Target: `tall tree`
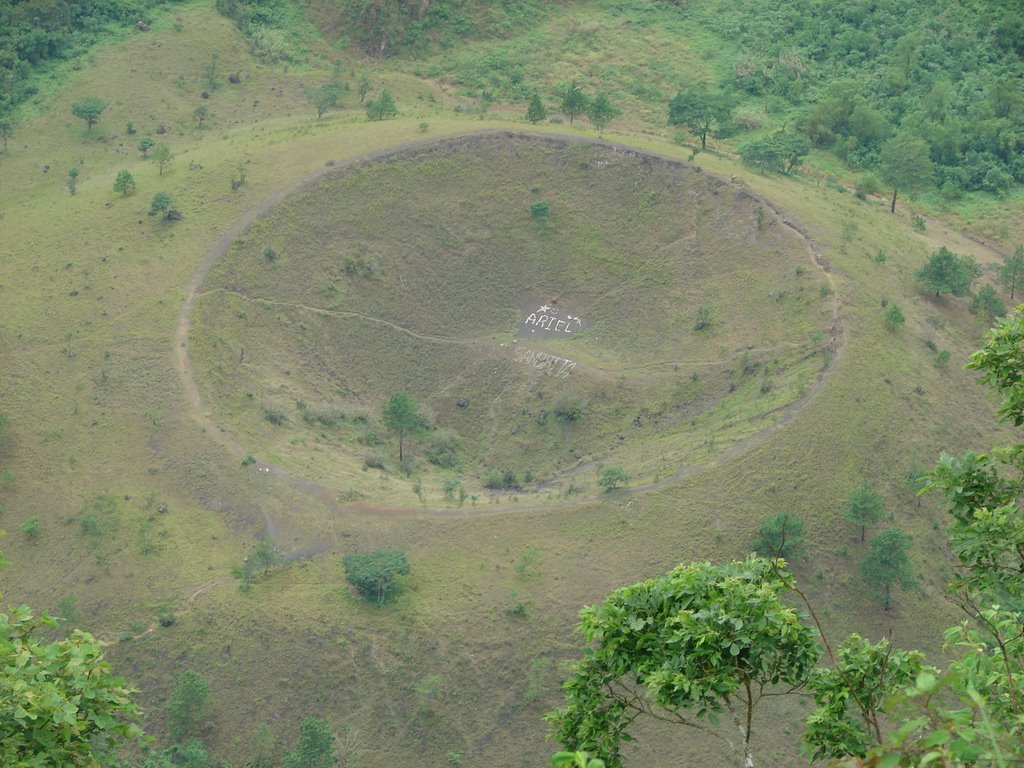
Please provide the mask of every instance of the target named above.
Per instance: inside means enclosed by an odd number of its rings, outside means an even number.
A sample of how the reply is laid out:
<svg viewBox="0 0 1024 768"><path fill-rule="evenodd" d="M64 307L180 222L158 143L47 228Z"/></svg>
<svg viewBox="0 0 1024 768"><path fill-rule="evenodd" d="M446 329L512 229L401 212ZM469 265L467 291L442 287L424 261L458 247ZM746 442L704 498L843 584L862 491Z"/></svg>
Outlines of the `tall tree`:
<svg viewBox="0 0 1024 768"><path fill-rule="evenodd" d="M730 104L726 97L698 88L680 90L668 105L668 125L683 125L700 138L702 149L706 147L706 138L713 126L727 118L730 111Z"/></svg>
<svg viewBox="0 0 1024 768"><path fill-rule="evenodd" d="M753 546L755 551L761 556L771 558L777 558L781 557L790 560L802 553L805 537L803 519L787 511L782 511L773 517L765 519L761 524L759 537L755 540Z"/></svg>
<svg viewBox="0 0 1024 768"><path fill-rule="evenodd" d="M1008 257L999 269L999 278L1003 285L1010 289L1010 297L1011 301L1014 299L1015 289L1018 282L1024 275L1024 244L1018 244L1015 249L1013 255Z"/></svg>
<svg viewBox="0 0 1024 768"><path fill-rule="evenodd" d="M173 158L172 151L167 143L161 142L152 149L152 158L158 163L159 173L161 176L165 166L169 164Z"/></svg>
<svg viewBox="0 0 1024 768"><path fill-rule="evenodd" d="M356 587L363 596L381 603L388 599L398 588L397 576L409 574L410 568L404 550L391 549L364 553L355 553L343 556L343 563L346 581Z"/></svg>
<svg viewBox="0 0 1024 768"><path fill-rule="evenodd" d="M526 115L526 119L533 124L539 123L547 118L547 111L538 94L535 91L529 103Z"/></svg>
<svg viewBox="0 0 1024 768"><path fill-rule="evenodd" d="M883 499L869 483L864 483L852 492L848 503L843 513L845 519L853 525L860 527L861 531L861 542L865 541L866 528L876 526L884 517L885 512Z"/></svg>
<svg viewBox="0 0 1024 768"><path fill-rule="evenodd" d="M136 691L115 675L104 658L102 645L89 633L74 629L65 639L49 642L41 634L58 626L57 620L49 617L36 617L26 605L0 614L0 764L7 766L100 766L112 768L121 764L116 754L120 746L143 736L139 723L141 710L132 698Z"/></svg>
<svg viewBox="0 0 1024 768"><path fill-rule="evenodd" d="M576 81L572 81L564 86L559 91L561 111L568 116L572 125L575 116L585 111L588 102L587 97L581 86Z"/></svg>
<svg viewBox="0 0 1024 768"><path fill-rule="evenodd" d="M892 586L897 585L904 589L910 589L916 585L912 575L909 554L912 538L910 534L891 527L872 539L870 548L861 561L861 573L868 586L873 587L887 612L892 606Z"/></svg>
<svg viewBox="0 0 1024 768"><path fill-rule="evenodd" d="M930 155L930 147L925 140L911 133L903 133L895 136L883 145L880 155L880 170L883 178L893 189L890 211L895 214L897 194L900 189L912 193L921 190L934 184L934 168Z"/></svg>
<svg viewBox="0 0 1024 768"><path fill-rule="evenodd" d="M186 670L179 676L174 690L168 702L166 709L168 731L172 739L178 742L190 737L199 736L203 726L210 713L209 704L210 685L204 676L193 670Z"/></svg>
<svg viewBox="0 0 1024 768"><path fill-rule="evenodd" d="M368 119L379 121L396 116L398 113L393 97L389 90L384 89L378 98L369 102L367 108L367 113Z"/></svg>
<svg viewBox="0 0 1024 768"><path fill-rule="evenodd" d="M404 437L417 434L423 430L423 418L419 411L419 406L406 392L397 392L392 394L383 411L383 422L387 428L398 434L399 440L399 461L404 460Z"/></svg>
<svg viewBox="0 0 1024 768"><path fill-rule="evenodd" d="M973 278L972 262L958 256L942 245L939 250L931 254L926 262L914 275L915 279L927 290L935 292L936 297L943 293L948 293L959 297L968 295Z"/></svg>
<svg viewBox="0 0 1024 768"><path fill-rule="evenodd" d="M327 723L322 720L310 717L305 719L301 726L299 739L293 751L284 757L283 768L332 768L337 765L339 761L334 744L335 737Z"/></svg>
<svg viewBox="0 0 1024 768"><path fill-rule="evenodd" d="M719 567L704 563L678 566L666 575L614 591L600 604L582 610L580 628L587 645L564 687L567 706L547 716L556 728L556 738L567 750L586 750L605 760L610 768L621 767L620 744L631 739L627 729L641 715L678 723L717 735L730 746L746 768L754 766L752 728L754 711L768 690L777 683L795 689L803 685L818 657L813 631L801 623L798 613L780 600L789 578L778 562L753 557ZM718 729L720 712L728 718L728 737Z"/></svg>
<svg viewBox="0 0 1024 768"><path fill-rule="evenodd" d="M115 180L113 187L115 193L119 193L125 196L134 191L136 186L134 176L126 169L119 172Z"/></svg>
<svg viewBox="0 0 1024 768"><path fill-rule="evenodd" d="M98 120L103 111L107 108L108 103L99 97L88 97L80 101L72 104L71 111L74 116L86 121L89 131Z"/></svg>
<svg viewBox="0 0 1024 768"><path fill-rule="evenodd" d="M606 93L599 92L587 103L585 112L587 116L601 133L607 126L620 112L611 102Z"/></svg>

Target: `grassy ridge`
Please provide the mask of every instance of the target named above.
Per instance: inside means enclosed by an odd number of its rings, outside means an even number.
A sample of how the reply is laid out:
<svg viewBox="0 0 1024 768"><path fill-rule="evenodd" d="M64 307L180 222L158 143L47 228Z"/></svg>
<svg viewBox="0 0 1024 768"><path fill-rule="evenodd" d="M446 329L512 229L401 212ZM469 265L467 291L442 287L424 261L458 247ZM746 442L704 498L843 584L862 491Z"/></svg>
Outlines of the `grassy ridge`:
<svg viewBox="0 0 1024 768"><path fill-rule="evenodd" d="M361 764L443 764L456 751L466 764L541 765L552 750L539 715L557 704L560 664L576 656L575 611L618 585L661 572L679 561L742 556L761 519L785 508L807 518L809 556L796 570L836 632L855 629L875 637L893 626L897 642L939 652L936 628L948 625L940 595L945 560L941 514L932 498L918 507L906 489L906 471L930 464L940 449L958 451L997 441L988 426L993 405L959 365L977 344L981 327L960 302L920 295L911 277L928 252L943 244L989 265L997 255L932 221L921 234L881 205L800 180L752 174L726 158L700 155L703 170L723 179L736 175L805 230L826 262L846 339L829 380L797 417L665 486L644 494L603 496L548 512L501 505L419 515L407 479L378 473L364 499L335 502L301 479L334 470L328 458L282 439L269 458L302 465L298 482L241 467L218 424L191 407L175 367L172 339L190 276L221 237L264 200L324 167L422 137L420 121L436 136L523 124L465 119L451 113L438 86L381 66L374 80L395 88L404 117L380 124L366 124L351 94L339 114L315 123L298 87L309 75L261 64L231 25L204 7L184 11L183 23L102 51L41 117L22 127L3 165L0 356L7 361L2 409L12 420L0 454L14 481L2 493L5 551L15 564L0 576L5 599L55 611L64 597L76 596L83 625L115 643L108 651L116 667L141 688L151 733L163 735L163 708L178 673L196 667L211 679L216 718L206 741L218 756L241 763L259 724L270 724L283 748L292 744L303 716L324 716L339 735L350 731ZM862 590L856 571L860 544L838 513L849 491L868 478L882 491L898 525L913 531L922 592L899 596L895 611L885 615ZM354 599L343 586L340 554L383 547L407 548L414 573L400 602L382 612ZM633 755L643 765L715 764L716 745L655 729L645 732ZM266 531L296 560L244 596L229 574ZM162 178L121 133L129 118L143 131L165 122L177 157ZM219 89L208 102L214 118L200 130L191 118L211 51L219 50L226 71L243 71L241 87ZM781 715L757 723L757 738L774 765L795 765L796 729ZM91 136L67 110L84 93L108 97L113 105ZM145 215L151 196L163 188L172 194L185 219L164 225ZM98 537L84 532L81 519L99 493L115 500L96 513L117 521ZM219 323L203 339L223 337L225 372L247 325ZM908 325L895 335L883 326L881 299L902 306ZM687 153L652 136L612 137L685 159ZM139 191L126 199L110 188L121 167L135 172ZM651 440L636 447L652 466L672 447ZM62 174L73 164L84 168L77 195L68 197ZM229 182L239 162L248 163L247 184L232 193ZM953 353L949 368L937 367L927 342ZM749 315L772 309L736 290ZM264 311L225 301L226 313L246 311L250 323ZM32 515L41 520L33 540L17 530ZM517 568L531 545L540 555L522 574ZM809 269L804 292L821 301ZM177 617L171 628L156 625L165 612ZM269 310L291 323L314 321ZM597 474L586 468L579 479L592 485ZM402 510L378 501L404 498ZM245 434L229 416L228 432Z"/></svg>

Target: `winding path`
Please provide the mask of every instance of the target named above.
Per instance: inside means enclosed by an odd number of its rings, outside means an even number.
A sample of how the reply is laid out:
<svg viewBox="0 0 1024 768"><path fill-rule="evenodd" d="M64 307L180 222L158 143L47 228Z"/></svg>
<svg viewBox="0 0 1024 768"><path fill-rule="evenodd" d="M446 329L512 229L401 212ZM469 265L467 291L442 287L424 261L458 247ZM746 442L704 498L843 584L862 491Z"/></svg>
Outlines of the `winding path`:
<svg viewBox="0 0 1024 768"><path fill-rule="evenodd" d="M599 145L639 157L649 157L691 167L678 158L584 137L495 130L471 132L399 145L359 157L339 166L321 168L278 190L245 213L237 223L223 234L192 275L185 289L186 296L174 331L174 362L187 398L190 414L199 426L236 457L244 457L248 452L216 424L205 411L189 353L193 313L197 299L214 291L200 292L201 287L213 266L226 254L232 243L278 204L324 177L343 170L441 143L459 141L479 136L533 137L553 141ZM776 216L781 225L789 228L805 242L810 260L832 287L832 325L828 333L831 359L816 381L800 399L779 408L780 418L759 431L728 446L706 464L685 466L661 480L631 487L619 493L631 495L667 486L684 477L706 472L739 453L763 441L802 412L818 393L835 370L842 355L845 341L839 315L839 303L827 263L809 236L766 200L757 197L759 203ZM299 491L324 500L340 511L379 515L427 515L440 518L488 516L522 510L545 509L577 503L528 500L482 507L460 508L386 507L362 503L342 504L332 490L316 482L289 474L278 466L260 462L251 467L251 471L267 473ZM222 289L213 289L249 300L291 306L328 315L349 316L383 324L425 340L473 345L481 342L421 335L383 319L280 301L254 298ZM276 536L275 522L260 504L265 535L273 540ZM739 352L709 364L728 362L743 352ZM583 471L586 467L576 467L569 476Z"/></svg>

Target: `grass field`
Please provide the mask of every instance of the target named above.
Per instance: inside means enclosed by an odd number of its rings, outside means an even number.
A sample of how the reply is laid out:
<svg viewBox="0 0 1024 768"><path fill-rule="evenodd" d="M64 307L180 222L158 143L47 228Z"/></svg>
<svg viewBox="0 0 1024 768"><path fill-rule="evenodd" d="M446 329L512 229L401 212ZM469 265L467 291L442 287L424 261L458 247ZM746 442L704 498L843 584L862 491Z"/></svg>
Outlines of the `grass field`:
<svg viewBox="0 0 1024 768"><path fill-rule="evenodd" d="M350 93L339 110L317 122L300 89L328 72L261 63L233 27L200 2L152 30L96 51L61 91L36 104L0 159L0 353L4 366L1 409L11 420L0 449L5 554L15 563L0 576L4 600L56 612L75 604L79 624L107 640L114 665L140 688L150 733L164 736L163 708L177 675L192 667L210 678L216 714L206 740L217 756L242 764L261 725L269 725L281 749L292 744L304 716L323 716L342 738L351 765L467 765L541 766L553 750L541 714L559 704L562 668L578 654L575 613L616 586L660 573L680 561L742 557L763 518L787 509L807 519L808 556L794 566L832 631L881 635L937 653L953 610L941 597L948 560L938 499L914 500L905 477L937 456L993 443L993 404L961 366L984 330L963 301L922 295L912 273L941 244L991 265L999 255L934 218L922 234L883 206L800 178L758 175L727 158L674 146L640 113L603 138L678 162L619 157L583 125L528 125L510 113L483 120L451 108L463 98L403 66L344 57L347 72L374 68L374 86L394 89L401 115L370 124ZM850 491L868 479L883 493L895 523L913 532L920 586L886 614L865 592L856 573L862 546L839 512ZM462 478L478 502L444 502L439 484L452 475L419 462L409 477L396 470L392 443L365 444L389 390L407 388L464 441ZM383 547L406 548L412 569L403 595L383 609L355 599L343 584L341 554ZM539 410L564 381L532 378L513 357L526 346L580 362L568 381L590 404L567 453L565 425L538 423ZM556 291L591 326L576 340L513 345L523 312ZM636 765L716 764L717 745L651 728L632 749ZM795 765L799 728L785 709L756 724L765 765ZM290 561L244 595L230 573L264 534ZM532 493L487 497L477 484L487 470L506 467L537 476ZM175 158L162 174L134 145L162 124ZM213 51L242 79L200 98L202 73ZM643 488L598 494L597 464L622 464ZM479 128L491 133L349 167L349 163L416 141L465 135ZM71 102L94 93L112 102L91 132L68 112ZM185 218L175 223L146 215L157 191L169 193ZM711 296L715 321L707 332L693 332L694 306ZM883 326L883 302L901 305L908 323L894 333ZM122 168L135 174L136 193L122 198L111 187ZM385 470L361 468L369 449L385 451ZM370 276L346 273L345 257L374 267ZM551 203L546 223L530 217L536 199ZM298 402L333 424L307 426ZM82 169L74 197L64 185L70 167ZM191 114L201 102L212 112L200 129ZM197 285L220 245L235 243ZM183 305L196 292L191 324L182 325ZM281 409L289 421L275 428L265 410ZM193 362L195 391L189 389L182 360ZM952 353L947 368L934 364L939 349ZM758 232L759 204L771 225ZM38 534L19 531L34 516ZM412 489L422 477L426 504ZM247 180L232 190L241 163Z"/></svg>

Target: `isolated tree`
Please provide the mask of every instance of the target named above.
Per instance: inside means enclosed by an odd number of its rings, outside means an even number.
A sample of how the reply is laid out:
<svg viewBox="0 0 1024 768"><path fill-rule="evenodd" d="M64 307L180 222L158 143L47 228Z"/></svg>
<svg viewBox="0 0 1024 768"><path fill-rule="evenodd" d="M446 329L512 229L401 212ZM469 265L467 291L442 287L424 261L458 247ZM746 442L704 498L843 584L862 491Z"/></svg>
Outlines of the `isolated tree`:
<svg viewBox="0 0 1024 768"><path fill-rule="evenodd" d="M113 186L114 191L125 196L134 191L136 187L136 183L133 175L127 170L121 170L115 179Z"/></svg>
<svg viewBox="0 0 1024 768"><path fill-rule="evenodd" d="M912 535L895 528L889 528L872 539L869 551L865 554L860 564L862 576L867 584L875 590L886 611L890 610L892 602L892 586L897 585L904 589L910 589L915 586L908 553L912 542Z"/></svg>
<svg viewBox="0 0 1024 768"><path fill-rule="evenodd" d="M999 278L1003 285L1010 289L1010 297L1011 301L1014 299L1015 289L1018 282L1024 275L1024 244L1018 244L1015 249L1013 255L1008 257L999 269Z"/></svg>
<svg viewBox="0 0 1024 768"><path fill-rule="evenodd" d="M930 147L924 139L909 133L903 133L894 137L884 144L880 153L880 169L882 177L893 189L890 212L895 213L897 194L900 189L912 193L921 190L934 184L934 168L930 155Z"/></svg>
<svg viewBox="0 0 1024 768"><path fill-rule="evenodd" d="M161 177L165 166L169 164L173 158L172 151L167 143L161 142L154 147L152 157L158 164L159 170L159 174Z"/></svg>
<svg viewBox="0 0 1024 768"><path fill-rule="evenodd" d="M595 126L602 133L607 126L620 112L617 108L613 106L607 95L600 91L595 97L589 100L585 111L587 116Z"/></svg>
<svg viewBox="0 0 1024 768"><path fill-rule="evenodd" d="M344 555L343 560L346 581L351 584L365 597L382 603L394 594L398 588L397 576L410 574L410 568L404 550L392 549L363 553Z"/></svg>
<svg viewBox="0 0 1024 768"><path fill-rule="evenodd" d="M143 158L147 158L149 150L154 147L156 143L153 138L148 136L141 139L140 140L137 147L142 154Z"/></svg>
<svg viewBox="0 0 1024 768"><path fill-rule="evenodd" d="M344 91L344 84L339 80L334 80L319 87L309 86L305 86L304 93L307 99L316 110L318 120L329 109L336 107Z"/></svg>
<svg viewBox="0 0 1024 768"><path fill-rule="evenodd" d="M572 125L575 116L585 111L588 101L586 95L581 87L574 80L568 84L563 85L559 92L561 111L568 116Z"/></svg>
<svg viewBox="0 0 1024 768"><path fill-rule="evenodd" d="M765 519L760 526L760 533L753 543L753 549L760 556L770 558L784 558L790 561L802 555L805 541L804 520L788 511L782 511L773 517Z"/></svg>
<svg viewBox="0 0 1024 768"><path fill-rule="evenodd" d="M59 626L57 620L47 616L36 617L26 605L0 614L0 764L7 766L99 766L112 768L122 763L115 755L121 746L144 735L139 725L141 710L132 698L136 691L115 675L104 658L102 645L90 633L74 630L65 638L50 643L42 634Z"/></svg>
<svg viewBox="0 0 1024 768"><path fill-rule="evenodd" d="M399 440L399 461L404 460L404 440L407 435L414 436L423 430L423 418L419 411L419 406L406 392L396 392L391 395L383 411L383 423L389 429L398 434Z"/></svg>
<svg viewBox="0 0 1024 768"><path fill-rule="evenodd" d="M533 124L539 123L547 118L547 111L538 94L535 91L530 100L526 114L526 119Z"/></svg>
<svg viewBox="0 0 1024 768"><path fill-rule="evenodd" d="M397 115L398 111L393 98L389 90L383 90L378 98L369 102L367 108L367 113L368 119L380 121Z"/></svg>
<svg viewBox="0 0 1024 768"><path fill-rule="evenodd" d="M208 118L210 113L208 108L203 105L199 105L193 112L193 118L201 129L204 120Z"/></svg>
<svg viewBox="0 0 1024 768"><path fill-rule="evenodd" d="M852 525L860 527L861 531L861 542L865 541L866 528L876 526L884 517L885 513L884 502L880 494L868 483L864 483L852 492L848 503L843 513L844 519Z"/></svg>
<svg viewBox="0 0 1024 768"><path fill-rule="evenodd" d="M722 713L728 720L727 730L736 737L723 736L743 765L753 766L752 717L767 688L777 685L801 687L818 658L813 631L801 623L798 613L780 600L788 584L783 562L753 557L718 567L705 562L679 566L663 576L613 591L602 603L582 610L580 628L587 645L564 687L567 706L547 716L556 728L555 738L568 750L584 750L606 761L609 768L621 767L620 744L632 738L627 730L633 721L644 715L715 733Z"/></svg>
<svg viewBox="0 0 1024 768"><path fill-rule="evenodd" d="M165 214L170 211L172 203L171 197L166 192L159 192L152 198L149 214L151 216L161 213Z"/></svg>
<svg viewBox="0 0 1024 768"><path fill-rule="evenodd" d="M8 149L8 139L14 135L14 127L12 121L8 119L0 119L0 136L3 140L4 148L5 153Z"/></svg>
<svg viewBox="0 0 1024 768"><path fill-rule="evenodd" d="M885 314L885 325L888 330L894 332L898 330L901 326L905 324L906 319L899 305L891 304Z"/></svg>
<svg viewBox="0 0 1024 768"><path fill-rule="evenodd" d="M75 166L68 171L68 175L66 182L70 195L74 196L76 194L77 180L80 174L80 170Z"/></svg>
<svg viewBox="0 0 1024 768"><path fill-rule="evenodd" d="M339 760L334 744L334 736L328 724L322 720L310 717L305 719L301 725L299 739L294 750L285 756L283 762L283 768L332 768L338 764Z"/></svg>
<svg viewBox="0 0 1024 768"><path fill-rule="evenodd" d="M706 138L714 125L728 118L730 108L728 99L721 95L710 93L698 87L679 91L675 97L668 104L668 125L681 125L687 127L692 133L700 138L702 149L706 148Z"/></svg>
<svg viewBox="0 0 1024 768"><path fill-rule="evenodd" d="M995 318L1006 314L1006 307L1002 300L991 285L984 285L978 291L973 298L970 308L971 314L981 315L989 322Z"/></svg>
<svg viewBox="0 0 1024 768"><path fill-rule="evenodd" d="M166 706L167 728L172 739L179 741L200 735L205 721L210 716L209 698L210 686L205 677L193 670L186 670L178 677L175 688Z"/></svg>
<svg viewBox="0 0 1024 768"><path fill-rule="evenodd" d="M71 111L74 116L86 121L89 131L98 120L103 111L107 108L108 103L102 99L97 97L89 97L78 102L72 104Z"/></svg>
<svg viewBox="0 0 1024 768"><path fill-rule="evenodd" d="M931 254L926 262L913 276L926 290L935 292L936 297L943 293L947 293L960 297L968 294L972 280L972 272L971 265L942 245L939 250Z"/></svg>
<svg viewBox="0 0 1024 768"><path fill-rule="evenodd" d="M268 574L270 568L281 563L280 557L275 550L272 541L267 538L262 538L258 544L254 553L250 556L249 560L256 569L262 568L264 577Z"/></svg>
<svg viewBox="0 0 1024 768"><path fill-rule="evenodd" d="M799 134L780 132L761 139L749 142L740 147L741 159L745 164L770 170L788 173L795 167L801 164L811 149L811 144L805 136Z"/></svg>
<svg viewBox="0 0 1024 768"><path fill-rule="evenodd" d="M357 92L359 96L359 103L362 104L366 96L372 88L368 75L363 74L357 86Z"/></svg>
<svg viewBox="0 0 1024 768"><path fill-rule="evenodd" d="M629 483L629 476L622 467L605 467L600 471L597 483L607 491L611 491Z"/></svg>

